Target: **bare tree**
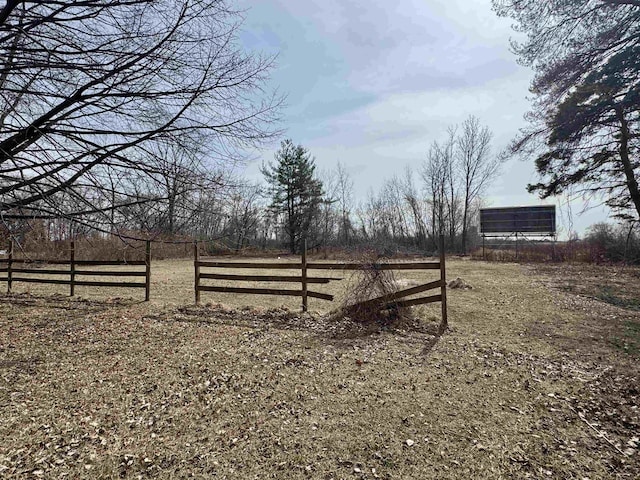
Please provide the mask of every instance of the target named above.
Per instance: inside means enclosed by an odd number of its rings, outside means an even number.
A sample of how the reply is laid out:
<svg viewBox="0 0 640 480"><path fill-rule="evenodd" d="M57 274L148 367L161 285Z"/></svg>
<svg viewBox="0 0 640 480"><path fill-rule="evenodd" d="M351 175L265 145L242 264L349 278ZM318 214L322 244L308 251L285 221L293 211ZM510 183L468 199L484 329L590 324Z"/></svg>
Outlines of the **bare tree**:
<svg viewBox="0 0 640 480"><path fill-rule="evenodd" d="M436 141L431 145L426 162L423 164L421 174L426 194L431 204L431 237L434 247L437 248L437 238L441 235L446 235L449 240L449 245L453 248L460 225L460 219L461 201L459 197L459 179L456 174L455 163L456 128L449 128L447 132L447 139L441 143Z"/></svg>
<svg viewBox="0 0 640 480"><path fill-rule="evenodd" d="M343 164L339 161L336 168L337 184L336 190L337 198L337 204L340 211L340 216L341 220L340 229L341 236L344 246L350 245L351 235L353 228L351 220L351 213L353 201L353 192L354 182Z"/></svg>
<svg viewBox="0 0 640 480"><path fill-rule="evenodd" d="M320 172L318 177L323 187L323 197L319 205L318 215L312 221L313 225L308 236L309 240L315 239L315 245L309 243L309 246L316 247L322 246L325 250L326 256L326 247L337 239L338 223L339 218L335 206L338 200L338 183L337 172L330 170L325 170Z"/></svg>
<svg viewBox="0 0 640 480"><path fill-rule="evenodd" d="M384 207L384 218L392 239L397 239L401 241L407 241L409 234L409 227L403 194L402 182L396 174L386 181L381 193L381 197Z"/></svg>
<svg viewBox="0 0 640 480"><path fill-rule="evenodd" d="M231 230L231 237L235 240L234 245L235 250L239 251L248 244L251 236L257 237L261 218L259 213L266 208L262 201L262 188L258 185L245 185L235 189L231 196L231 200L229 216L229 226Z"/></svg>
<svg viewBox="0 0 640 480"><path fill-rule="evenodd" d="M413 170L408 166L405 171L405 176L402 186L404 199L412 216L413 228L413 235L416 241L416 245L421 248L426 247L427 233L427 227L425 221L426 217L425 210L425 206L417 191L413 178Z"/></svg>
<svg viewBox="0 0 640 480"><path fill-rule="evenodd" d="M431 230L430 234L434 247L437 248L437 238L441 235L445 235L446 223L446 214L447 170L445 163L446 156L441 147L437 142L433 142L429 150L427 158L425 162L422 166L421 174L423 181L425 193L429 199L431 208Z"/></svg>
<svg viewBox="0 0 640 480"><path fill-rule="evenodd" d="M381 213L382 207L378 198L373 190L374 189L368 189L366 200L361 202L357 211L357 215L360 225L361 232L364 239L369 242L379 237L382 222L381 217Z"/></svg>
<svg viewBox="0 0 640 480"><path fill-rule="evenodd" d="M492 137L491 131L485 126L481 126L478 117L470 116L462 125L461 131L456 140L458 168L460 172L463 190L462 251L466 254L471 209L491 181L495 179L500 167L499 158L490 156L490 145Z"/></svg>
<svg viewBox="0 0 640 480"><path fill-rule="evenodd" d="M441 166L444 175L446 190L445 201L446 199L447 215L448 235L451 247L455 248L456 238L457 234L460 228L460 220L459 216L461 205L459 194L460 180L456 173L456 160L457 126L447 128L447 139L440 148Z"/></svg>
<svg viewBox="0 0 640 480"><path fill-rule="evenodd" d="M71 216L93 212L95 222L97 213L162 200L162 196L131 195L130 182L108 182L109 177L120 179L121 172L154 178L159 172L150 155L159 144L195 144L211 158L237 159L247 147L255 146L272 137L279 99L262 91L273 59L242 52L235 41L242 17L223 0L88 0L81 2L8 1L0 11L0 203L0 211L26 211ZM74 208L68 209L69 203L60 201L63 196L75 199ZM111 215L103 215L104 222L111 221Z"/></svg>

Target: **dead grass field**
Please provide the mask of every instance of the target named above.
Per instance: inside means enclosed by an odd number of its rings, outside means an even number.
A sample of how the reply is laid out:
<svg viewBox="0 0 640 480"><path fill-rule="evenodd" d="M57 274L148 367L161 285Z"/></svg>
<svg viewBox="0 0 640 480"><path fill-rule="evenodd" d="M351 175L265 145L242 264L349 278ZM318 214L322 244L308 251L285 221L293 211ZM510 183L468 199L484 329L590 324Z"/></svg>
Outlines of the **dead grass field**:
<svg viewBox="0 0 640 480"><path fill-rule="evenodd" d="M16 284L14 296L0 298L0 478L115 478L438 479L477 478L640 479L640 354L635 347L640 339L640 315L635 307L640 278L634 270L617 273L623 281L609 281L615 270L582 271L454 260L448 263L448 278L461 277L475 288L448 291L450 330L438 339L432 334L440 305L428 305L415 310L419 321L388 328L366 329L324 316L333 304L310 299L311 315L301 315L297 298L234 296L202 293L203 307L193 307L192 263L176 261L156 262L153 269L152 300L148 305L128 298L143 298L143 291L76 289L80 299L67 300L65 287ZM413 273L403 281L433 280L437 272ZM344 282L335 282L321 291L345 293Z"/></svg>

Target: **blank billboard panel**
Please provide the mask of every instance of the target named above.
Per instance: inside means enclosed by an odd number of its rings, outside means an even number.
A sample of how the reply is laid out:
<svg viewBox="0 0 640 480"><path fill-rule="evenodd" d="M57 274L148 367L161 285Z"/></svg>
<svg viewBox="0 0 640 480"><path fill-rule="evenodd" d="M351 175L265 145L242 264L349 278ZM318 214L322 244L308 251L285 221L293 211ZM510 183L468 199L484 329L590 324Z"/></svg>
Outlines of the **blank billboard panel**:
<svg viewBox="0 0 640 480"><path fill-rule="evenodd" d="M506 234L517 233L540 234L555 234L556 230L556 220L555 205L548 206L510 207L480 209L480 215L481 233L486 234Z"/></svg>

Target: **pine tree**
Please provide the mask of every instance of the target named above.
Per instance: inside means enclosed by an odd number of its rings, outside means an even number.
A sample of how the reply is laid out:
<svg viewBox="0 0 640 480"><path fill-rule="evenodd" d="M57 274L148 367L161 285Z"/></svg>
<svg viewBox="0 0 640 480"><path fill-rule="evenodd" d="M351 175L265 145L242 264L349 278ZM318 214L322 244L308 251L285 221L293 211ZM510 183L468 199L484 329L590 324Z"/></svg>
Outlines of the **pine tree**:
<svg viewBox="0 0 640 480"><path fill-rule="evenodd" d="M530 124L510 147L512 153L535 159L541 182L528 186L529 191L539 193L542 198L571 191L604 200L618 216L632 220L640 219L640 0L492 0L498 15L510 17L516 21L516 29L527 36L522 42L515 42L511 45L522 63L533 68L536 73L531 89L536 99L532 111L527 117Z"/></svg>
<svg viewBox="0 0 640 480"><path fill-rule="evenodd" d="M318 213L320 205L323 199L323 190L322 183L315 176L315 164L307 149L300 145L294 145L291 139L282 141L280 149L274 155L276 163L264 164L261 170L268 184L272 200L270 207L273 211L284 216L284 229L287 236L290 252L295 253L299 251L300 241L308 236L312 221Z"/></svg>

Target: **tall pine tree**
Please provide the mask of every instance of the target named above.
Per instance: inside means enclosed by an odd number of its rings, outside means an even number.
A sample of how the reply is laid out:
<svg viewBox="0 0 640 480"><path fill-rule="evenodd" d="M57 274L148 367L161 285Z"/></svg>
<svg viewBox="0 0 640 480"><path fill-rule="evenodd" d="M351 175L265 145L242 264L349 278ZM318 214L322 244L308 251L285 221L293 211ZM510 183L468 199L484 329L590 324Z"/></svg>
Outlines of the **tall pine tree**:
<svg viewBox="0 0 640 480"><path fill-rule="evenodd" d="M532 111L527 118L530 124L511 146L512 153L535 159L541 181L528 187L530 192L537 192L544 198L572 190L604 200L620 217L638 221L640 215L640 0L492 0L497 14L515 19L517 30L527 35L523 41L512 43L513 49L523 64L532 67L536 73L531 89L535 97Z"/></svg>
<svg viewBox="0 0 640 480"><path fill-rule="evenodd" d="M322 183L315 176L315 164L307 149L300 145L294 145L293 140L287 139L282 142L280 148L274 155L275 163L270 162L262 167L262 172L268 184L272 200L270 208L284 217L284 229L288 239L288 245L291 253L299 252L301 240L308 236L313 217L318 214L320 204L323 198L323 190Z"/></svg>

